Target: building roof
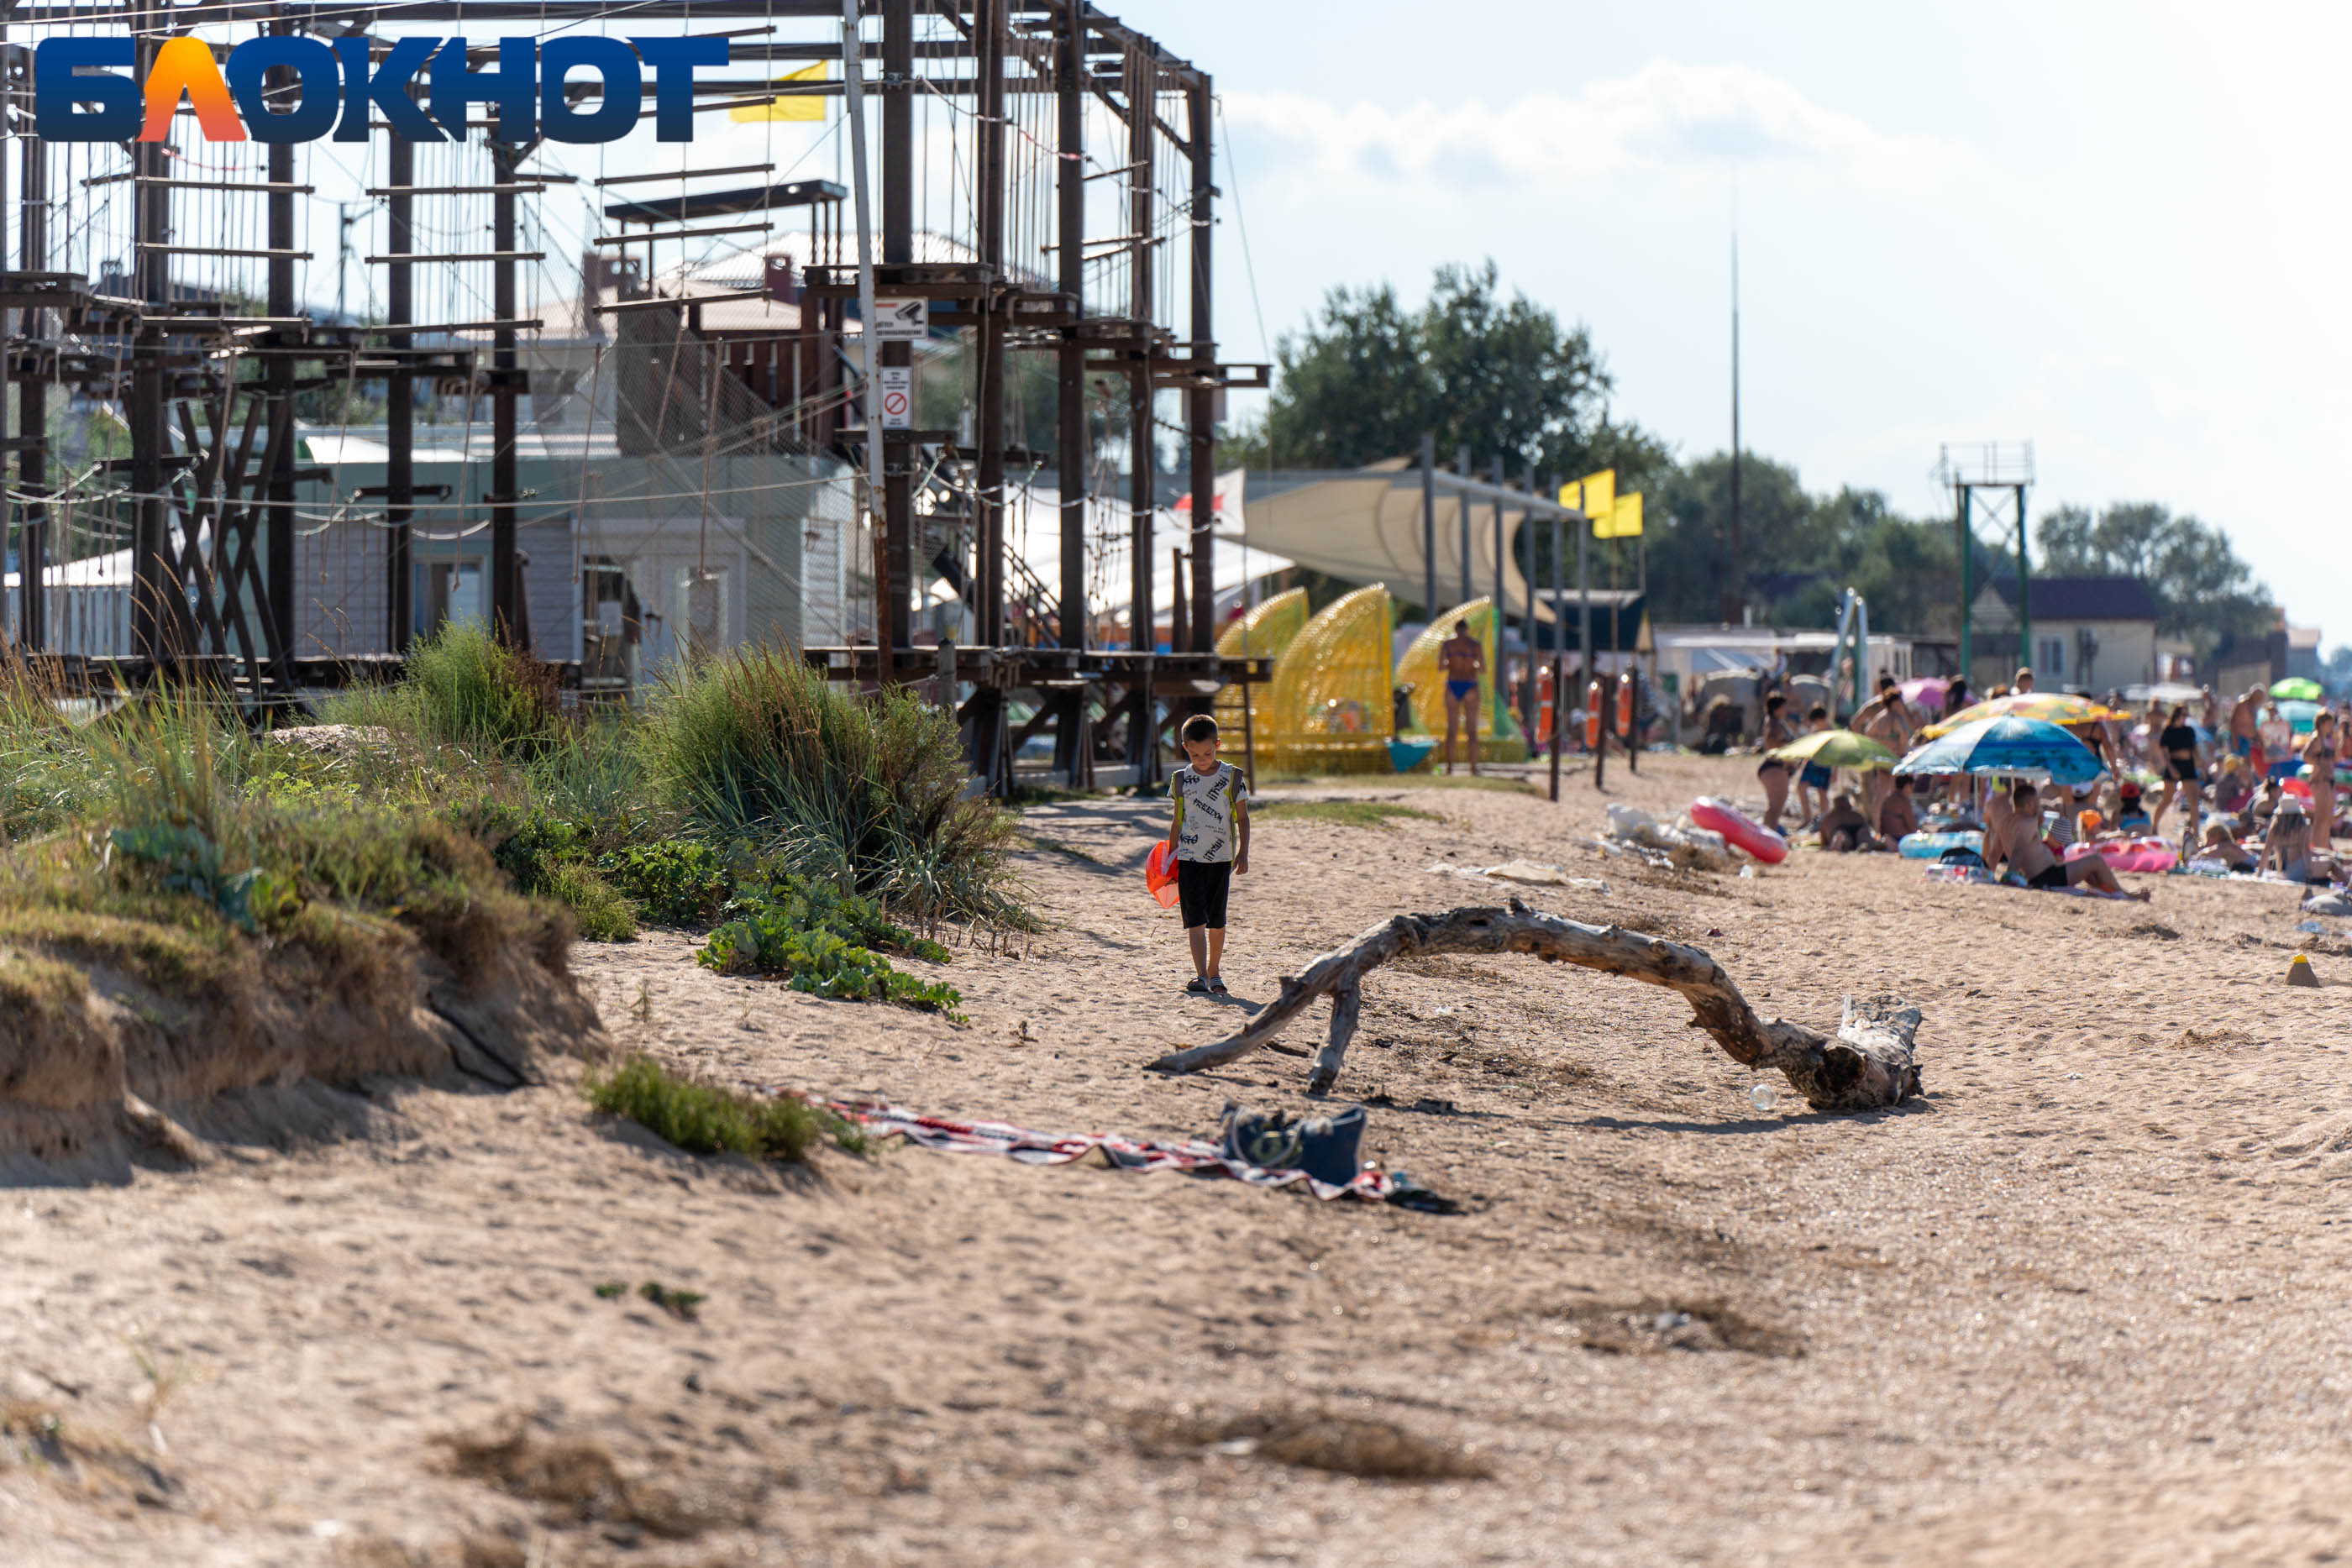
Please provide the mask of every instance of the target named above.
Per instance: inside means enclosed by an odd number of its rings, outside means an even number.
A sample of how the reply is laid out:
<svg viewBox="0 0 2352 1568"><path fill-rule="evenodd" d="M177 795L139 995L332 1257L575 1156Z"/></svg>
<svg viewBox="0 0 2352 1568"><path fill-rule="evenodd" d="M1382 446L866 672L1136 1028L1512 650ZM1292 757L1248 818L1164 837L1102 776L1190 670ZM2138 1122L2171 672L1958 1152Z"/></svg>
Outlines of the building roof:
<svg viewBox="0 0 2352 1568"><path fill-rule="evenodd" d="M2285 628L2286 646L2293 651L2318 651L2323 638L2323 629L2316 627L2299 627L2290 624Z"/></svg>
<svg viewBox="0 0 2352 1568"><path fill-rule="evenodd" d="M2147 587L2137 578L2119 576L2033 576L2030 584L2031 613L2038 620L2066 621L2157 622L2162 613ZM1989 588L2011 611L2016 605L2016 580L2012 578L1997 580Z"/></svg>

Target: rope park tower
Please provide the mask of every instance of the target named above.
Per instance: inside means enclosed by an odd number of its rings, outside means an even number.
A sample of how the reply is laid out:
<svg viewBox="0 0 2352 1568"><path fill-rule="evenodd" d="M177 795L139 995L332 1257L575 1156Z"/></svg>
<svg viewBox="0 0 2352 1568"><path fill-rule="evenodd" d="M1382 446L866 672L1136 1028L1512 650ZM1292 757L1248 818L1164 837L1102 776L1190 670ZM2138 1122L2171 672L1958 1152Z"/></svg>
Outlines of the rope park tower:
<svg viewBox="0 0 2352 1568"><path fill-rule="evenodd" d="M535 649L585 690L610 676L610 643L672 621L678 656L719 644L761 592L798 591L832 551L847 588L839 617L771 621L833 678L868 686L921 680L958 709L975 770L1003 788L1021 745L1051 731L1056 768L1079 782L1103 763L1154 776L1166 719L1205 705L1219 684L1264 682L1272 661L1216 658L1212 508L1193 507L1173 648L1155 649L1156 437L1171 434L1195 497L1214 494L1214 429L1225 389L1266 385L1266 367L1219 363L1213 335L1213 105L1208 75L1080 0L565 0L298 6L222 3L0 6L13 158L0 170L10 475L11 642L71 685L200 684L258 714L389 670L469 591L499 637ZM142 139L43 140L37 47L56 37L127 39L121 80L150 84ZM735 165L697 152L690 132L811 97L844 111L819 145ZM152 72L191 40L225 66L251 138L217 137L199 92L155 112ZM1049 457L1026 425L1035 382L1050 383L1058 581L1026 569L1019 550ZM112 434L70 463L54 449L59 413L79 408ZM946 592L969 639L915 645L915 622ZM366 319L320 309L360 268ZM643 68L644 113L617 87L616 52ZM713 565L723 544L751 564L740 588ZM794 525L770 541L741 520L770 511ZM580 632L552 636L550 603ZM265 39L243 76L233 51ZM1125 638L1102 612L1126 600Z"/></svg>

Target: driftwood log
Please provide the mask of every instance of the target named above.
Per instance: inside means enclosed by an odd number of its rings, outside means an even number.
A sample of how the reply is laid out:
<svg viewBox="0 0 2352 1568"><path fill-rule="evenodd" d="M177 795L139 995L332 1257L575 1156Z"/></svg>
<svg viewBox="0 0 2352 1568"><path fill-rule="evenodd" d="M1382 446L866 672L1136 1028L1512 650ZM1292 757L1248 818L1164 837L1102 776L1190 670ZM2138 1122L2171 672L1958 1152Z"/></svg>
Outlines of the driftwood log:
<svg viewBox="0 0 2352 1568"><path fill-rule="evenodd" d="M1694 1009L1693 1027L1707 1032L1738 1063L1779 1070L1814 1109L1847 1111L1887 1107L1920 1092L1920 1080L1912 1048L1921 1014L1889 998L1846 998L1838 1034L1827 1037L1788 1020L1759 1019L1717 961L1698 948L1620 929L1591 925L1537 912L1514 898L1507 908L1467 907L1439 914L1399 915L1315 961L1302 975L1282 979L1280 995L1238 1032L1220 1041L1165 1055L1150 1064L1153 1071L1186 1074L1232 1061L1275 1040L1310 1000L1328 994L1333 1004L1328 1036L1313 1069L1308 1092L1323 1092L1335 1084L1360 1015L1364 977L1381 963L1419 955L1520 952L1675 988Z"/></svg>

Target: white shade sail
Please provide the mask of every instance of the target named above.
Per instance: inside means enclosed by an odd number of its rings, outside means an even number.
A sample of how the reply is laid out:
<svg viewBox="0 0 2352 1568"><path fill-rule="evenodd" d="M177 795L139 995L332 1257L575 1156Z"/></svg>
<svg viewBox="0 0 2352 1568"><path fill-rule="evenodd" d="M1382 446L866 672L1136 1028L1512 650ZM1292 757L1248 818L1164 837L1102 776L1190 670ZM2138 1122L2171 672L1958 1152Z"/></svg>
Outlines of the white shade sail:
<svg viewBox="0 0 2352 1568"><path fill-rule="evenodd" d="M1388 470L1313 482L1246 502L1243 529L1224 536L1354 584L1384 583L1397 598L1414 602L1424 594L1429 551L1422 490L1416 475ZM1495 591L1497 546L1493 507L1485 502L1470 501L1470 591L1463 594L1462 500L1441 492L1435 497L1434 556L1438 611ZM1505 608L1514 619L1525 613L1529 587L1515 559L1506 553L1502 562ZM1520 525L1520 517L1505 507L1505 549ZM1553 619L1549 608L1539 601L1535 613L1546 624Z"/></svg>

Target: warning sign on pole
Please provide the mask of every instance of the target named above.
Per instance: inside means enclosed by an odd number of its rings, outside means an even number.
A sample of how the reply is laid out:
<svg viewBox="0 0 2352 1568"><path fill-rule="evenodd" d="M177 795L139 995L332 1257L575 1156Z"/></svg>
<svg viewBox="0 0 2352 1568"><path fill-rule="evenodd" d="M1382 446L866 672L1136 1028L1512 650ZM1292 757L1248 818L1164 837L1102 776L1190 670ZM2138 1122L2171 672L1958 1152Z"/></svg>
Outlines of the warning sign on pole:
<svg viewBox="0 0 2352 1568"><path fill-rule="evenodd" d="M906 429L911 427L912 367L882 366L878 370L881 396L882 424L885 429Z"/></svg>
<svg viewBox="0 0 2352 1568"><path fill-rule="evenodd" d="M877 306L877 340L882 341L919 341L928 338L928 299L879 300Z"/></svg>

